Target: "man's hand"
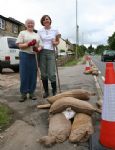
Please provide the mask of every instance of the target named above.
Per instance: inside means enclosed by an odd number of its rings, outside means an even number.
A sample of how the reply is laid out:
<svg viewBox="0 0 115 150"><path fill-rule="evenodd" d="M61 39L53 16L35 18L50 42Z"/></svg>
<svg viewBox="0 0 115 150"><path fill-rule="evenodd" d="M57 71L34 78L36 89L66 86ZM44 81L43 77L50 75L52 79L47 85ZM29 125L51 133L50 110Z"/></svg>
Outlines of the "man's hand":
<svg viewBox="0 0 115 150"><path fill-rule="evenodd" d="M28 43L28 46L34 46L36 44L36 40L34 39Z"/></svg>

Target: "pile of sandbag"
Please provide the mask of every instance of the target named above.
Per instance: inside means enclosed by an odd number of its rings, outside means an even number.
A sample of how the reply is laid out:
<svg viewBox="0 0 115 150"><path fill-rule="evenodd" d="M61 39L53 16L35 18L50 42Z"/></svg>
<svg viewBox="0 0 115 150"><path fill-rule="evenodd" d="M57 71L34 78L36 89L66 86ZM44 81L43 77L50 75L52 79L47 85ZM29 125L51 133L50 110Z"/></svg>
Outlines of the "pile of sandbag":
<svg viewBox="0 0 115 150"><path fill-rule="evenodd" d="M98 76L99 72L98 73L98 68L94 65L92 65L91 68L91 74L94 75Z"/></svg>
<svg viewBox="0 0 115 150"><path fill-rule="evenodd" d="M72 97L83 100L88 100L91 98L89 97L95 95L95 93L94 92L90 92L86 90L82 89L74 89L72 90L71 90L63 92L51 97L47 97L49 98L47 99L50 104L51 102L51 104L63 97Z"/></svg>
<svg viewBox="0 0 115 150"><path fill-rule="evenodd" d="M91 65L88 70L86 70L85 69L84 74L90 74L98 76L99 72L98 73L98 69L95 65Z"/></svg>
<svg viewBox="0 0 115 150"><path fill-rule="evenodd" d="M67 92L64 92L48 98L49 103L50 101L51 106L49 110L49 124L48 135L41 138L39 140L40 143L46 146L50 146L55 143L58 143L63 142L67 139L69 139L70 142L84 142L88 140L90 136L94 131L93 125L92 123L92 119L91 115L95 112L101 112L86 100L89 100L91 95L96 95L86 90L81 89L77 89L75 90L71 90ZM74 117L73 119L71 118Z"/></svg>

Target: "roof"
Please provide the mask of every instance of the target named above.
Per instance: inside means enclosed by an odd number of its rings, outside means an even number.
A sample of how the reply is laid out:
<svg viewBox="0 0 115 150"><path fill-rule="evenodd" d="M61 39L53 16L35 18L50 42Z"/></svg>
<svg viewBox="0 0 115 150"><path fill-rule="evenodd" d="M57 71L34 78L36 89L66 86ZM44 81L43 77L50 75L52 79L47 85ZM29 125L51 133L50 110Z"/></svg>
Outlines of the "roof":
<svg viewBox="0 0 115 150"><path fill-rule="evenodd" d="M23 23L19 21L14 19L14 18L11 17L7 18L1 15L0 14L0 18L1 18L10 22L12 22L19 25L23 25L24 27L24 24Z"/></svg>

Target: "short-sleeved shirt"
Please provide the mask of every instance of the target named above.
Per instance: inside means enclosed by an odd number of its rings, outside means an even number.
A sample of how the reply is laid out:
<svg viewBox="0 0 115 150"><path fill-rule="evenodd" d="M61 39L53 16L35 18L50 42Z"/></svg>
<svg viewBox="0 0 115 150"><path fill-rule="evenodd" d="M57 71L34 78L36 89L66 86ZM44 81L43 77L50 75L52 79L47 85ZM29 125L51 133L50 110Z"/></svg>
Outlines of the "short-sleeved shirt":
<svg viewBox="0 0 115 150"><path fill-rule="evenodd" d="M16 43L24 43L32 41L34 39L36 39L38 45L39 44L41 46L42 46L42 42L39 35L38 34L34 32L30 32L26 30L22 31L21 31L18 36ZM22 51L30 54L33 54L33 47L31 46L23 49L21 48Z"/></svg>
<svg viewBox="0 0 115 150"><path fill-rule="evenodd" d="M51 50L55 49L53 47L52 40L56 38L56 36L60 34L58 31L58 30L52 28L48 29L43 28L40 30L38 30L38 33L41 39L43 44L43 48L46 49Z"/></svg>

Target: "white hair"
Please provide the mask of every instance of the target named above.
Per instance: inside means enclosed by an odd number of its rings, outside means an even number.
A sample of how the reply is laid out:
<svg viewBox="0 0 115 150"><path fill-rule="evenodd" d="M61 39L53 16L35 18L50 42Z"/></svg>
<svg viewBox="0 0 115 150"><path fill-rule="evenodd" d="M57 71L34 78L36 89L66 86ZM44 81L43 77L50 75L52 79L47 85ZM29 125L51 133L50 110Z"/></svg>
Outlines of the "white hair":
<svg viewBox="0 0 115 150"><path fill-rule="evenodd" d="M28 19L25 21L25 25L26 25L30 22L33 22L31 23L35 24L35 21L32 19Z"/></svg>

